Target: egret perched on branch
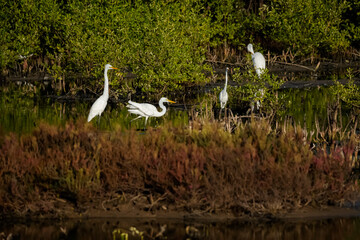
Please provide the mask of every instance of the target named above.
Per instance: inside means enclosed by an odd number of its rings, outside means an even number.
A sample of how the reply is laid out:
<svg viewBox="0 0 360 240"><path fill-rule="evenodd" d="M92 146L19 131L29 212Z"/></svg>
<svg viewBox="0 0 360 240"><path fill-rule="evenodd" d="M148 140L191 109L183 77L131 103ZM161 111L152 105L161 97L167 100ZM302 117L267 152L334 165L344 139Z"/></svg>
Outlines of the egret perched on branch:
<svg viewBox="0 0 360 240"><path fill-rule="evenodd" d="M109 96L109 91L107 71L110 69L118 69L114 67L113 68L110 64L106 64L105 66L104 75L104 91L102 95L94 102L90 110L87 121L90 122L94 117L98 115L98 122L99 124L100 120L101 115L105 108L106 107Z"/></svg>
<svg viewBox="0 0 360 240"><path fill-rule="evenodd" d="M226 104L228 100L228 94L226 90L228 81L228 72L229 68L227 66L226 71L225 80L225 84L224 88L220 93L219 97L221 108L222 109L224 109Z"/></svg>
<svg viewBox="0 0 360 240"><path fill-rule="evenodd" d="M254 54L253 46L252 44L248 44L247 49L251 54L251 56L255 70L259 78L261 78L261 76L266 68L266 62L264 56L259 52L255 52ZM260 101L258 100L257 99L256 104L257 109L259 109L261 105ZM263 97L264 93L264 89L260 89L260 96ZM254 109L254 102L251 102L250 107L251 105L251 111L255 110ZM256 98L258 93L256 93L255 96Z"/></svg>
<svg viewBox="0 0 360 240"><path fill-rule="evenodd" d="M140 116L132 120L133 121L139 118L144 117L145 117L145 123L144 128L145 128L147 121L148 117L159 117L163 116L166 112L166 108L163 103L165 102L174 103L176 103L164 97L162 97L159 101L159 105L162 110L159 112L155 106L151 104L147 103L137 103L130 100L128 103L127 107L129 112Z"/></svg>
<svg viewBox="0 0 360 240"><path fill-rule="evenodd" d="M264 56L259 52L255 52L254 54L253 46L252 44L248 44L247 49L251 54L251 56L255 70L259 78L260 78L262 74L266 67L266 64Z"/></svg>

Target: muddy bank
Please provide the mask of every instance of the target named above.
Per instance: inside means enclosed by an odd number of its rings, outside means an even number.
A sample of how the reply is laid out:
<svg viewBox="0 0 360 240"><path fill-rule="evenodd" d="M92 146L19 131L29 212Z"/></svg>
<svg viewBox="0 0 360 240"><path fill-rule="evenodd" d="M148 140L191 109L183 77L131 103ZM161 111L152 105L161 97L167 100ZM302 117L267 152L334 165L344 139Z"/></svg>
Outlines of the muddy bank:
<svg viewBox="0 0 360 240"><path fill-rule="evenodd" d="M160 215L144 216L140 214L138 217L134 217L125 215L118 216L90 217L86 218L82 217L67 219L9 219L6 221L0 221L0 237L7 239L13 237L13 239L125 239L121 236L127 236L131 239L239 239L269 239L317 239L321 240L330 239L358 239L359 214L340 213L335 209L332 213L325 216L315 217L310 218L299 215L293 218L259 218L234 218L227 215L205 215L201 217L184 217L181 215Z"/></svg>
<svg viewBox="0 0 360 240"><path fill-rule="evenodd" d="M7 215L2 215L0 221L9 220L17 221L28 220L35 221L49 219L56 219L60 220L71 219L155 219L167 219L191 221L204 222L219 222L233 220L246 222L259 221L290 221L315 220L345 218L360 217L360 211L359 202L352 207L328 206L325 205L316 207L307 206L296 209L280 210L275 212L244 214L235 213L231 211L220 211L216 213L210 213L202 211L198 211L190 212L177 209L177 205L162 205L158 210L144 210L142 206L138 206L132 203L109 207L104 201L87 205L77 206L62 199L55 199L54 202L58 202L52 212L38 212L34 214L24 214L23 217Z"/></svg>

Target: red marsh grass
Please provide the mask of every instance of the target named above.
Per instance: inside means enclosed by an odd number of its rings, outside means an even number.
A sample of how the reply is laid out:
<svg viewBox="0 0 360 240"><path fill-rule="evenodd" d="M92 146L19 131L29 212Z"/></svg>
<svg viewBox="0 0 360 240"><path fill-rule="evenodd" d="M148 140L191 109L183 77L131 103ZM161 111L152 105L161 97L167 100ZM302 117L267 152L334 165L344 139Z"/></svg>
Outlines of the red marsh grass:
<svg viewBox="0 0 360 240"><path fill-rule="evenodd" d="M132 130L118 129L111 132L102 132L83 122L69 123L64 127L42 124L29 135L2 134L0 138L0 212L2 216L36 216L43 214L58 216L62 214L56 202L60 201L71 204L78 212L85 211L90 207L111 210L127 204L144 211L159 211L170 210L201 213L232 213L236 216L272 214L302 207L310 204L315 206L340 204L358 195L359 189L357 181L352 178L352 169L355 159L354 155L356 138L351 137L340 145L311 147L305 131L301 128L288 125L274 129L267 121L254 119L245 123L238 124L232 132L224 131L224 125L218 121L193 120L190 127L175 127L170 124L154 129L150 127L145 134Z"/></svg>

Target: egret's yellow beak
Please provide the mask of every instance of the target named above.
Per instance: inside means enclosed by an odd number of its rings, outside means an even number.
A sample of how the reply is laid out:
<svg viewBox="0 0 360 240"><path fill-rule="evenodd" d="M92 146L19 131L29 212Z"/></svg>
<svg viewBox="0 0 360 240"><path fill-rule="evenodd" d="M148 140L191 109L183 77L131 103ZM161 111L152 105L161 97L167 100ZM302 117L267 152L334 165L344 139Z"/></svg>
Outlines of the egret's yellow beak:
<svg viewBox="0 0 360 240"><path fill-rule="evenodd" d="M113 69L117 69L119 68L111 67L109 68Z"/></svg>
<svg viewBox="0 0 360 240"><path fill-rule="evenodd" d="M167 98L168 102L173 103L177 103L173 101L172 101L168 99Z"/></svg>

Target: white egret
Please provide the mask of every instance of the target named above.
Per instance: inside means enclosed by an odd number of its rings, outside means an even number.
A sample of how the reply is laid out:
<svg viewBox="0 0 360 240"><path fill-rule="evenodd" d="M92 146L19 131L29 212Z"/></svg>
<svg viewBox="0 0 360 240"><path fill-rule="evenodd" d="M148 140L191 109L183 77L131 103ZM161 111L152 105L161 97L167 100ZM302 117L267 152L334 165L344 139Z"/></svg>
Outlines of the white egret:
<svg viewBox="0 0 360 240"><path fill-rule="evenodd" d="M255 104L256 104L256 108L258 111L261 106L261 104L260 100L255 101L255 102L254 104L254 100L250 103L251 111L253 112L255 108ZM255 98L259 97L258 96L259 93L262 99L265 93L264 89L260 89L259 91L255 93Z"/></svg>
<svg viewBox="0 0 360 240"><path fill-rule="evenodd" d="M225 80L225 84L224 88L220 93L219 97L221 108L222 109L224 109L226 104L228 100L228 94L226 90L228 81L228 69L229 69L227 66L226 71Z"/></svg>
<svg viewBox="0 0 360 240"><path fill-rule="evenodd" d="M247 49L251 54L251 56L255 70L259 78L261 78L261 76L266 68L266 62L264 56L259 52L255 52L254 54L253 46L252 44L248 44ZM257 110L260 108L261 104L259 100L257 100L256 103ZM260 89L260 96L263 97L264 93L264 89ZM251 111L255 110L254 109L254 102L251 102L250 107L251 105ZM256 98L258 93L256 93L255 96Z"/></svg>
<svg viewBox="0 0 360 240"><path fill-rule="evenodd" d="M100 119L101 115L105 108L106 107L109 96L109 88L107 72L110 69L118 69L114 67L113 68L110 64L106 64L105 66L104 75L104 91L102 95L94 102L90 110L87 121L90 122L94 117L98 115L98 120L100 123Z"/></svg>
<svg viewBox="0 0 360 240"><path fill-rule="evenodd" d="M129 112L140 116L132 120L133 121L139 118L144 117L145 119L145 123L144 128L145 128L147 121L148 117L159 117L163 116L166 112L166 108L163 103L165 102L174 103L176 103L164 97L162 97L159 101L159 105L162 110L159 112L155 106L151 104L147 103L137 103L130 100L127 105L128 111Z"/></svg>
<svg viewBox="0 0 360 240"><path fill-rule="evenodd" d="M252 44L248 44L247 49L251 54L251 56L255 70L259 78L260 78L262 74L266 67L266 62L264 56L259 52L255 52L254 54L253 46Z"/></svg>

